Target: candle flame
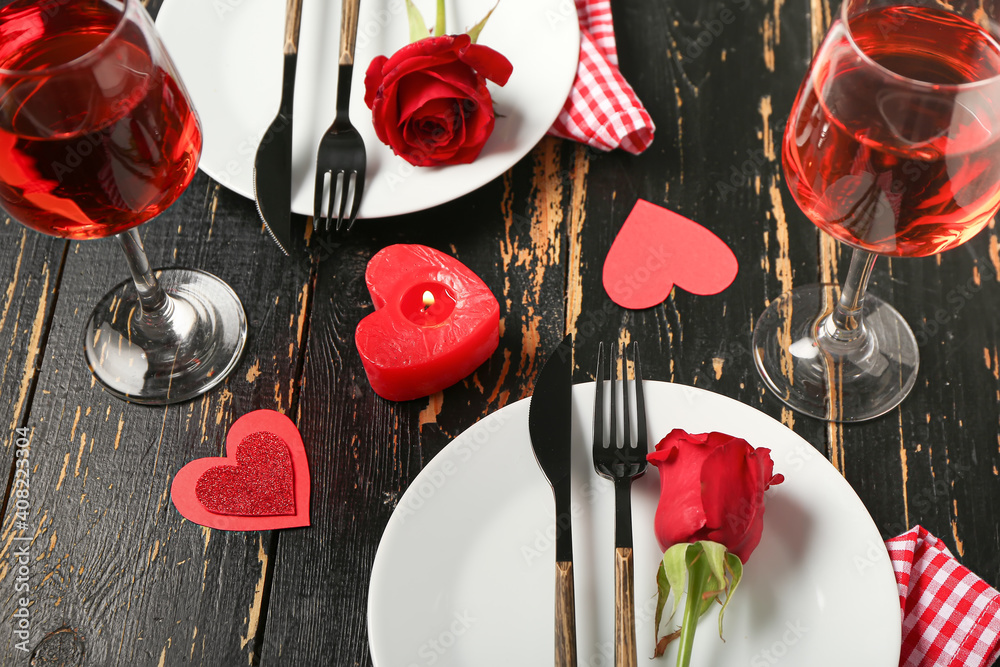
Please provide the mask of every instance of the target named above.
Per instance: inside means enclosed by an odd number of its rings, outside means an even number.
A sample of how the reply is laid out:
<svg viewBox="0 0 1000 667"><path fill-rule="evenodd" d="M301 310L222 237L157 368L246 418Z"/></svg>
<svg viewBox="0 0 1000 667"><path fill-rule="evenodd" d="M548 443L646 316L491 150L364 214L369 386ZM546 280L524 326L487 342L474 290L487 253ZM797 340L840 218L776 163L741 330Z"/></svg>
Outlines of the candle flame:
<svg viewBox="0 0 1000 667"><path fill-rule="evenodd" d="M431 291L427 290L423 292L422 298L424 310L429 308L434 305L435 301L434 295Z"/></svg>

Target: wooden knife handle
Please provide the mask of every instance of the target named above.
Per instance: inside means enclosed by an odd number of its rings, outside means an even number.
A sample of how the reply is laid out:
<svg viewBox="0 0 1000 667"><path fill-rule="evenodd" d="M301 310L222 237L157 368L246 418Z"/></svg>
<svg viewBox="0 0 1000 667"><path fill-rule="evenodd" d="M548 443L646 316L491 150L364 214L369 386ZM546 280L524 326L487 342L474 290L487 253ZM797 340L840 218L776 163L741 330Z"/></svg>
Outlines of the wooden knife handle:
<svg viewBox="0 0 1000 667"><path fill-rule="evenodd" d="M575 613L575 603L573 569L572 562L564 562L556 561L555 621L555 667L576 667L577 663Z"/></svg>
<svg viewBox="0 0 1000 667"><path fill-rule="evenodd" d="M339 65L353 65L356 41L359 10L359 0L343 0L342 11Z"/></svg>
<svg viewBox="0 0 1000 667"><path fill-rule="evenodd" d="M285 38L283 51L284 55L297 55L301 18L302 0L288 0L286 8Z"/></svg>
<svg viewBox="0 0 1000 667"><path fill-rule="evenodd" d="M633 554L633 548L619 547L615 549L615 661L616 667L637 667L637 654L635 628L634 581Z"/></svg>

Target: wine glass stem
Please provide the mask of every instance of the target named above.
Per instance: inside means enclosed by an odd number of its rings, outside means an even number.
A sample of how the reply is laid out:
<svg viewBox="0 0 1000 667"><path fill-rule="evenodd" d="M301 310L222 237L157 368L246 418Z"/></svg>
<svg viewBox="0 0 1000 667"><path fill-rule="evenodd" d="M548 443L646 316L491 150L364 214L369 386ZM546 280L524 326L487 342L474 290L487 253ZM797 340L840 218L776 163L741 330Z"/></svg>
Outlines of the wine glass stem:
<svg viewBox="0 0 1000 667"><path fill-rule="evenodd" d="M136 227L115 236L123 250L138 294L142 312L142 323L155 329L163 329L169 322L172 309L172 302L160 286L151 269Z"/></svg>
<svg viewBox="0 0 1000 667"><path fill-rule="evenodd" d="M861 249L854 249L847 277L843 286L839 300L833 311L821 325L821 337L842 346L854 347L862 345L867 334L862 319L862 312L867 287L877 256Z"/></svg>

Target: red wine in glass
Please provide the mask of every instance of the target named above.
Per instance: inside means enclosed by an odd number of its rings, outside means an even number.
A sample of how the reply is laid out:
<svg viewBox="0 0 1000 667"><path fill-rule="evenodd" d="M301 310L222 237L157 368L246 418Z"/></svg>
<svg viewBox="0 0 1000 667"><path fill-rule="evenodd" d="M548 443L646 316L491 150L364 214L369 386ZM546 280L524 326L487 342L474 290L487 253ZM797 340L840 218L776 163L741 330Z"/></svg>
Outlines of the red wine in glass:
<svg viewBox="0 0 1000 667"><path fill-rule="evenodd" d="M21 0L0 9L0 69L23 71L55 69L53 73L30 77L13 89L31 103L13 107L0 118L0 203L16 219L35 230L60 237L86 239L113 235L150 220L174 202L194 177L201 148L201 132L193 110L175 78L155 61L141 32L124 25L121 39L105 43L120 21L120 13L106 3L72 2L54 6ZM113 77L74 77L70 83L58 68L103 48L112 52L100 56L115 61Z"/></svg>
<svg viewBox="0 0 1000 667"><path fill-rule="evenodd" d="M193 180L203 141L197 116L147 13L138 0L15 0L0 7L0 206L21 224L44 233L75 240L114 236L123 248L133 279L117 286L98 303L86 325L83 338L86 359L94 375L111 394L136 403L170 404L196 397L220 383L237 364L246 339L246 317L238 297L226 283L211 274L195 269L170 268L154 272L147 261L136 227L168 208Z"/></svg>
<svg viewBox="0 0 1000 667"><path fill-rule="evenodd" d="M1000 205L1000 129L995 85L970 86L955 103L938 100L939 88L978 82L1000 75L1000 46L987 31L964 17L931 7L891 6L866 11L850 19L851 34L858 48L883 70L926 84L926 90L901 92L885 86L882 78L850 58L830 58L821 62L800 92L800 111L786 133L783 158L789 186L800 207L816 225L842 242L879 254L916 257L939 253L969 240L990 221Z"/></svg>
<svg viewBox="0 0 1000 667"><path fill-rule="evenodd" d="M818 49L794 103L783 136L783 165L790 192L812 223L855 250L843 288L831 284L799 286L772 301L759 318L753 335L754 362L767 386L789 407L819 419L848 422L872 419L898 406L915 384L919 360L916 338L898 310L865 291L877 256L918 257L939 253L964 243L987 225L1000 207L1000 30L1000 0L844 0L839 17Z"/></svg>

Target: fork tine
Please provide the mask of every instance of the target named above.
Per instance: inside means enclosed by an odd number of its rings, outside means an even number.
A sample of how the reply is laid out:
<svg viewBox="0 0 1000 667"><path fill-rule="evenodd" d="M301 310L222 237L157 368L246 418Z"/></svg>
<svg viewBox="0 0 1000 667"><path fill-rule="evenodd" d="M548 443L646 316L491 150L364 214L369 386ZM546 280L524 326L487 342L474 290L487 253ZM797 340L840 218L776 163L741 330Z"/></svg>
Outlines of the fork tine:
<svg viewBox="0 0 1000 667"><path fill-rule="evenodd" d="M618 345L613 345L611 351L611 367L609 371L611 403L610 422L610 438L611 446L618 448L619 443L616 425L617 408L616 407L616 384L614 380L618 372Z"/></svg>
<svg viewBox="0 0 1000 667"><path fill-rule="evenodd" d="M337 194L339 178L339 174L335 174L331 170L330 175L330 184L327 214L324 220L325 223L324 230L329 231L333 215L336 208Z"/></svg>
<svg viewBox="0 0 1000 667"><path fill-rule="evenodd" d="M359 211L360 203L364 188L364 183L365 179L362 174L357 174L355 180L355 189L349 221L346 227L345 231L349 232L357 218Z"/></svg>
<svg viewBox="0 0 1000 667"><path fill-rule="evenodd" d="M355 174L349 174L345 171L341 171L342 184L340 200L340 204L338 212L335 230L340 231L348 202L348 197L350 189L350 184Z"/></svg>
<svg viewBox="0 0 1000 667"><path fill-rule="evenodd" d="M317 182L314 194L314 203L313 226L314 231L318 231L322 220L323 208L323 196L325 180L325 175L320 172L317 176Z"/></svg>
<svg viewBox="0 0 1000 667"><path fill-rule="evenodd" d="M627 367L627 347L623 346L622 353L622 360L621 381L623 400L623 447L632 447L630 424L630 406L629 389Z"/></svg>
<svg viewBox="0 0 1000 667"><path fill-rule="evenodd" d="M638 341L633 341L633 354L635 381L636 403L637 446L644 451L648 451L645 407L643 389L643 381L641 376L639 350Z"/></svg>
<svg viewBox="0 0 1000 667"><path fill-rule="evenodd" d="M594 445L595 449L607 445L604 439L603 416L603 389L604 379L603 375L604 365L604 359L603 342L599 343L598 359L595 384L594 421Z"/></svg>

